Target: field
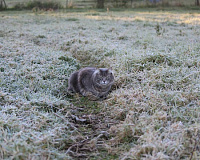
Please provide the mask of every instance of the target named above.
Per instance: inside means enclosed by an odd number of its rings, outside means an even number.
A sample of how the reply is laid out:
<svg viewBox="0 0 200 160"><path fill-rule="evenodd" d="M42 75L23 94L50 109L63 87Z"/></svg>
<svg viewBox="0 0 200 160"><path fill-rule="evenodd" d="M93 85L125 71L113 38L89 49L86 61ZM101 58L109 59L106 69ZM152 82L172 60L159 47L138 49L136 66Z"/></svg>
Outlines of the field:
<svg viewBox="0 0 200 160"><path fill-rule="evenodd" d="M0 12L0 159L28 159L32 160L55 159L136 159L184 159L195 160L200 159L200 49L200 10L179 10L169 10L143 9L112 11L86 10L65 10L57 12L31 11L10 11ZM78 95L68 96L66 92L69 75L74 71L84 66L105 67L112 67L115 74L115 83L107 99L103 101L92 101Z"/></svg>

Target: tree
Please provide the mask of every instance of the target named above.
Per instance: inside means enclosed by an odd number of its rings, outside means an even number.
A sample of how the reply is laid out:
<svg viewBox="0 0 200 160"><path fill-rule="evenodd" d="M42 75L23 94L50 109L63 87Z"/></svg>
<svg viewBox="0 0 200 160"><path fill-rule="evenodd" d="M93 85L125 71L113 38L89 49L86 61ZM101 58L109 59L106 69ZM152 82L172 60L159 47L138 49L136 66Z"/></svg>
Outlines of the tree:
<svg viewBox="0 0 200 160"><path fill-rule="evenodd" d="M195 0L195 3L198 7L200 4L199 0Z"/></svg>
<svg viewBox="0 0 200 160"><path fill-rule="evenodd" d="M5 0L0 0L0 9L7 8L7 6Z"/></svg>
<svg viewBox="0 0 200 160"><path fill-rule="evenodd" d="M97 8L104 8L104 0L97 0Z"/></svg>

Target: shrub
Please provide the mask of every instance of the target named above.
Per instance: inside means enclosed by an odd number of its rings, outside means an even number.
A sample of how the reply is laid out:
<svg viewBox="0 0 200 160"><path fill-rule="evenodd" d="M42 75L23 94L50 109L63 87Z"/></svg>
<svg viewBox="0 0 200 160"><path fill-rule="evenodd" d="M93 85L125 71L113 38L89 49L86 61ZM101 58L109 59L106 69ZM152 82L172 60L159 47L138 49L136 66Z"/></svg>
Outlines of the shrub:
<svg viewBox="0 0 200 160"><path fill-rule="evenodd" d="M49 1L44 2L38 1L32 1L27 4L27 9L32 9L36 7L38 7L40 9L57 9L62 8L61 4L59 2Z"/></svg>
<svg viewBox="0 0 200 160"><path fill-rule="evenodd" d="M23 3L17 3L14 7L14 9L30 9L30 10L34 8L43 9L43 10L54 9L54 10L57 9L62 8L62 7L61 3L52 1L43 1L45 2L37 1L31 1L25 4Z"/></svg>
<svg viewBox="0 0 200 160"><path fill-rule="evenodd" d="M21 10L25 8L25 4L23 3L19 3L15 4L13 8L17 10Z"/></svg>

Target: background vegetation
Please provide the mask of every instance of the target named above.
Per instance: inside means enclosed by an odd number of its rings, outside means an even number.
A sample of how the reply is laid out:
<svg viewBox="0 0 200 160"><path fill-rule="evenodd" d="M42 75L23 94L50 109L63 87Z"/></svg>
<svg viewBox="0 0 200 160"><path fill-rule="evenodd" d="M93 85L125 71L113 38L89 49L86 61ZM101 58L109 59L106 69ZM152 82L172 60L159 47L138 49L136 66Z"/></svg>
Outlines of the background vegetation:
<svg viewBox="0 0 200 160"><path fill-rule="evenodd" d="M6 7L8 8L23 9L31 9L35 7L41 8L44 9L48 9L73 8L117 8L121 7L126 8L150 7L159 7L157 6L164 7L174 6L178 7L189 6L195 6L193 5L199 6L199 0L55 0L5 0L0 0L0 9L2 9ZM6 3L7 5L4 4Z"/></svg>
<svg viewBox="0 0 200 160"><path fill-rule="evenodd" d="M12 11L0 12L0 150L0 159L107 159L200 159L199 141L200 135L200 59L199 51L200 47L200 14L199 10L165 9L145 9L109 11L87 10L64 10L56 13L52 10ZM107 99L103 101L91 101L78 95L71 97L66 94L68 76L74 71L84 66L107 67L112 67L115 73L116 80L112 90Z"/></svg>

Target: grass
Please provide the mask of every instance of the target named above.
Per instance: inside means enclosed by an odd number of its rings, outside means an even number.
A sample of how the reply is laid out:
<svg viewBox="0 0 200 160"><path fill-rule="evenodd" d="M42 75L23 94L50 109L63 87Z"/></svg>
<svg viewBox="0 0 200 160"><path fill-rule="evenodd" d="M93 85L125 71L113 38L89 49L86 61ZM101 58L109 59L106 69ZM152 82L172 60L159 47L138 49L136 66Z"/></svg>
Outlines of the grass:
<svg viewBox="0 0 200 160"><path fill-rule="evenodd" d="M75 12L42 12L36 13L24 11L19 12L7 11L0 13L0 131L0 159L107 159L200 159L199 145L200 131L200 120L199 116L200 110L200 80L199 29L200 23L199 18L200 14L199 10L168 10L164 11L151 8L150 10L126 10L103 12L98 10ZM107 67L112 67L115 73L115 83L107 99L103 101L91 101L78 95L70 96L66 93L68 77L74 71L84 66Z"/></svg>

